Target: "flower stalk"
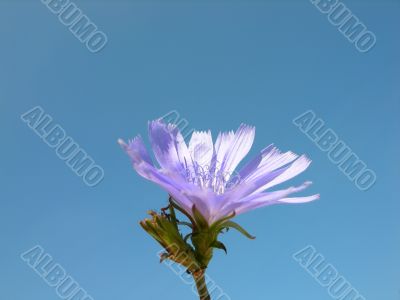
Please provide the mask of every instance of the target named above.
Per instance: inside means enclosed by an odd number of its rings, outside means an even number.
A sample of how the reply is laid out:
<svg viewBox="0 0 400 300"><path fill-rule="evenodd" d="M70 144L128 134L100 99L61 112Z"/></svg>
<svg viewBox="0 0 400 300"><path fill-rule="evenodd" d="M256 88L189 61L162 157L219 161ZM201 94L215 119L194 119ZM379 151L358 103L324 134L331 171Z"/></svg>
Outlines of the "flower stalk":
<svg viewBox="0 0 400 300"><path fill-rule="evenodd" d="M193 274L192 274L194 279L199 296L200 300L211 300L211 298L207 288L205 277L205 270L199 270L199 271Z"/></svg>

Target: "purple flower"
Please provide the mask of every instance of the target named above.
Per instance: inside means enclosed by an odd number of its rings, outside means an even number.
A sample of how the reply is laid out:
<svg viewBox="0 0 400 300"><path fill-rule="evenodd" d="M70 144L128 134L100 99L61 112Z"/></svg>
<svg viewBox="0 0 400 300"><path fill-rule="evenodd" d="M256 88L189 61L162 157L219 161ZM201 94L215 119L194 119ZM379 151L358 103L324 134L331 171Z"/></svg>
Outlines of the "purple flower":
<svg viewBox="0 0 400 300"><path fill-rule="evenodd" d="M164 188L173 198L177 205L191 215L193 206L197 208L209 224L233 214L240 214L258 208L274 204L297 203L309 202L319 198L319 194L303 197L288 197L292 194L303 190L309 186L312 182L306 182L299 186L279 190L271 191L273 187L294 177L307 169L311 162L305 155L299 156L290 151L282 153L272 145L268 146L238 171L234 170L248 153L253 143L256 128L243 124L234 132L221 132L213 144L210 131L193 133L188 146L176 125L166 124L160 120L149 121L149 137L154 155L159 165L159 168L154 164L140 136L136 137L127 143L121 140L118 141L130 157L134 168L140 175Z"/></svg>

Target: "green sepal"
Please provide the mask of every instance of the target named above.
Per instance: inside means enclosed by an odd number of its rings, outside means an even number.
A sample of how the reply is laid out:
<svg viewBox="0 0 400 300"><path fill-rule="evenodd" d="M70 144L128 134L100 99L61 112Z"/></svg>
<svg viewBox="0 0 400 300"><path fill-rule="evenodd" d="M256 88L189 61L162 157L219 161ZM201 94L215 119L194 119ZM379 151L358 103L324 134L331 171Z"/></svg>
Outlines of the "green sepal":
<svg viewBox="0 0 400 300"><path fill-rule="evenodd" d="M182 221L177 222L178 225L184 225L189 227L189 228L193 229L193 227L191 223Z"/></svg>
<svg viewBox="0 0 400 300"><path fill-rule="evenodd" d="M140 224L146 232L152 236L166 251L166 253L161 254L160 259L161 262L166 259L172 260L186 267L192 271L196 270L200 267L196 259L193 247L184 240L177 226L175 216L168 215L164 213L158 214L153 211L148 212L153 217L150 219L145 219L140 222Z"/></svg>
<svg viewBox="0 0 400 300"><path fill-rule="evenodd" d="M222 242L215 240L211 245L211 247L223 250L227 255L227 250L225 246Z"/></svg>
<svg viewBox="0 0 400 300"><path fill-rule="evenodd" d="M186 235L183 239L186 243L188 239L188 238L192 236L192 233L190 233Z"/></svg>
<svg viewBox="0 0 400 300"><path fill-rule="evenodd" d="M219 249L227 253L227 248L223 243L218 240L218 236L231 228L235 229L250 239L256 238L250 234L238 224L230 220L236 215L235 211L210 225L207 220L194 204L190 213L182 209L170 196L168 207L162 208L160 214L154 211L149 212L151 218L145 219L139 223L148 234L149 234L167 251L160 255L161 262L167 259L171 260L185 267L192 274L196 274L201 270L205 270L212 258L214 249ZM179 221L175 213L177 210L188 217L190 222ZM188 226L192 231L184 236L181 232L182 226Z"/></svg>
<svg viewBox="0 0 400 300"><path fill-rule="evenodd" d="M255 239L255 236L253 236L249 233L243 228L238 224L232 221L228 221L222 224L224 225L221 226L228 228L233 228L235 229L244 235L248 238L251 239Z"/></svg>
<svg viewBox="0 0 400 300"><path fill-rule="evenodd" d="M236 212L234 211L229 215L215 222L210 226L210 230L212 231L215 230L219 230L222 224L236 216Z"/></svg>
<svg viewBox="0 0 400 300"><path fill-rule="evenodd" d="M194 218L195 221L197 226L198 226L198 231L205 230L203 229L208 229L209 227L207 220L206 220L196 207L194 204L192 207L192 211Z"/></svg>

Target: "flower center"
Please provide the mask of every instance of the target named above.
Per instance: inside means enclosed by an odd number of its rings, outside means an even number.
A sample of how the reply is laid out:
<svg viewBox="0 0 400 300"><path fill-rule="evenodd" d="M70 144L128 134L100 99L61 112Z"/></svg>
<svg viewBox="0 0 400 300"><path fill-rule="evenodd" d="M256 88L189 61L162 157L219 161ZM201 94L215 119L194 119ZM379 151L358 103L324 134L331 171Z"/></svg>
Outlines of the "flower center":
<svg viewBox="0 0 400 300"><path fill-rule="evenodd" d="M237 185L240 180L240 175L236 172L227 172L222 169L220 164L215 164L215 166L207 166L209 165L202 166L196 163L193 168L186 168L185 173L186 171L185 177L187 181L199 186L204 189L212 189L215 193L219 194L223 194L227 190Z"/></svg>

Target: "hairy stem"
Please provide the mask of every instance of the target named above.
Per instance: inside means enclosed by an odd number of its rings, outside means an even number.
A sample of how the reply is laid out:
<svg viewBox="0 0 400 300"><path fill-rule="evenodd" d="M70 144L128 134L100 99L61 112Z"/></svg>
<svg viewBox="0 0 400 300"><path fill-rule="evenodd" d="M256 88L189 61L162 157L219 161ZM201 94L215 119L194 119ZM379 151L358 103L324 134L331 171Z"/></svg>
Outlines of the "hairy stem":
<svg viewBox="0 0 400 300"><path fill-rule="evenodd" d="M200 300L211 300L211 298L208 291L205 278L205 270L203 269L193 273L193 277L195 281L198 293L199 293Z"/></svg>

